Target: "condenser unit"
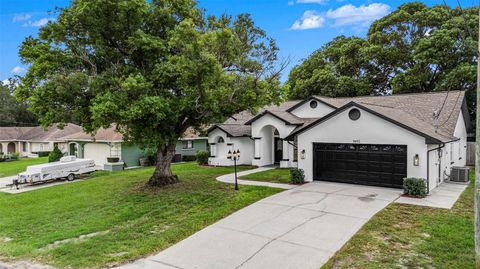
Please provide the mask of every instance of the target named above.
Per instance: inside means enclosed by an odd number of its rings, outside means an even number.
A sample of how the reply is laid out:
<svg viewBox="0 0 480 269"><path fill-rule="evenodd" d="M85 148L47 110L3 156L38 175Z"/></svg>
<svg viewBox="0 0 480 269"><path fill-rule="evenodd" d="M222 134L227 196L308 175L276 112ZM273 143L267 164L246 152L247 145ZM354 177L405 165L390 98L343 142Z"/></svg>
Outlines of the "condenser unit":
<svg viewBox="0 0 480 269"><path fill-rule="evenodd" d="M469 179L468 174L468 167L451 167L450 180L456 182L468 182Z"/></svg>

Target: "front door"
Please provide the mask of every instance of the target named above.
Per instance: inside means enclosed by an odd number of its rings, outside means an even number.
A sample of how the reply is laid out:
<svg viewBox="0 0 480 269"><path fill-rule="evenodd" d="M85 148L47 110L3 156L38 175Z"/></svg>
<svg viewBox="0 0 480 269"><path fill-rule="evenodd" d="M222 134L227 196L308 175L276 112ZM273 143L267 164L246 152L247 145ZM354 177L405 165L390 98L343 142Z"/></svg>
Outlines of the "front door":
<svg viewBox="0 0 480 269"><path fill-rule="evenodd" d="M282 158L283 154L283 140L278 137L275 137L274 142L274 162L275 164L279 164Z"/></svg>

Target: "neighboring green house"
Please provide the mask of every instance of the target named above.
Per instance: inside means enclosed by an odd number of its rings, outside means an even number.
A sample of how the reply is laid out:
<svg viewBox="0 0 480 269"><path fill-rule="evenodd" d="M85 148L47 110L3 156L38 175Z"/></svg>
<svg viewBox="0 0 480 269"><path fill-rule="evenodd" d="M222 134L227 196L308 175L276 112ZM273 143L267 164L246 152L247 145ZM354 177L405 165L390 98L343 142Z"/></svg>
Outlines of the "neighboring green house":
<svg viewBox="0 0 480 269"><path fill-rule="evenodd" d="M107 158L117 158L124 163L126 167L134 167L139 166L139 159L144 156L144 151L138 147L127 142L123 142L123 135L115 131L115 128L111 127L106 129L99 129L94 136L83 132L81 132L64 137L64 139L68 145L68 154L77 156L77 157L82 158L93 159L97 165L103 168L108 162Z"/></svg>
<svg viewBox="0 0 480 269"><path fill-rule="evenodd" d="M145 156L145 152L139 147L128 142L124 142L122 134L116 132L114 126L106 129L99 129L94 136L83 132L80 132L63 137L63 141L67 144L67 151L69 155L73 155L82 158L93 159L100 169L107 169L111 164L106 158L118 158L120 162L123 162L126 167L135 167L140 166L139 159ZM183 160L188 161L195 156L197 151L202 150L208 150L207 142L208 138L201 136L190 127L185 133L183 137L179 139L176 145L176 156L174 160L178 162Z"/></svg>
<svg viewBox="0 0 480 269"><path fill-rule="evenodd" d="M197 132L191 128L188 128L183 137L178 140L176 144L176 161L182 160L187 161L192 160L198 151L202 150L203 151L208 151L208 137L202 136Z"/></svg>

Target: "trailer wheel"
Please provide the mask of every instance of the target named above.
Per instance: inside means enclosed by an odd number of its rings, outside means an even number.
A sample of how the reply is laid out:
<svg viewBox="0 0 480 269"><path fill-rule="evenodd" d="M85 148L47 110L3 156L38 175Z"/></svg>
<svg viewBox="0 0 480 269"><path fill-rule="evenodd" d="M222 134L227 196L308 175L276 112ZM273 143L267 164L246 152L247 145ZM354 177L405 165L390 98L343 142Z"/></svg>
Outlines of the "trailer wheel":
<svg viewBox="0 0 480 269"><path fill-rule="evenodd" d="M67 180L69 181L73 181L75 179L75 175L74 174L70 174L67 176Z"/></svg>

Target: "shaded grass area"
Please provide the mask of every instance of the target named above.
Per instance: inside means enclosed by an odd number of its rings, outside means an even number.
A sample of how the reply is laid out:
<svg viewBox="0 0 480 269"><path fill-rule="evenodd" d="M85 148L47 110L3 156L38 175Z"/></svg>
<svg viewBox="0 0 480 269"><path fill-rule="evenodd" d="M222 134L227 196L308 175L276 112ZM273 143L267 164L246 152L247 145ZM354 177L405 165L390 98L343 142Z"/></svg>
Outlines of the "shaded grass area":
<svg viewBox="0 0 480 269"><path fill-rule="evenodd" d="M93 178L72 184L67 184L14 195L0 193L0 260L26 259L59 267L82 268L98 268L123 263L164 249L241 208L267 196L280 192L279 189L251 186L243 186L240 191L235 192L232 185L215 181L216 176L233 172L233 168L223 167L201 167L194 163L184 163L171 166L173 170L179 177L180 183L157 190L145 190L143 187L154 169L148 168L117 172L102 172L94 174ZM78 238L83 234L100 233L88 238ZM54 242L66 239L70 241L51 246ZM249 168L240 166L240 170Z"/></svg>
<svg viewBox="0 0 480 269"><path fill-rule="evenodd" d="M392 204L377 214L321 269L340 268L437 268L462 269L475 268L474 231L474 191L473 187L474 173L472 170L470 174L471 184L464 192L451 210L430 208L412 205Z"/></svg>
<svg viewBox="0 0 480 269"><path fill-rule="evenodd" d="M283 183L287 184L291 182L290 179L290 169L288 168L278 168L270 170L255 173L239 177L241 179L257 181L262 181L276 183Z"/></svg>
<svg viewBox="0 0 480 269"><path fill-rule="evenodd" d="M48 161L48 157L42 157L38 158L20 158L20 159L16 161L0 162L0 178L3 177L11 176L16 175L21 172L25 171L27 166L45 163L49 162Z"/></svg>

